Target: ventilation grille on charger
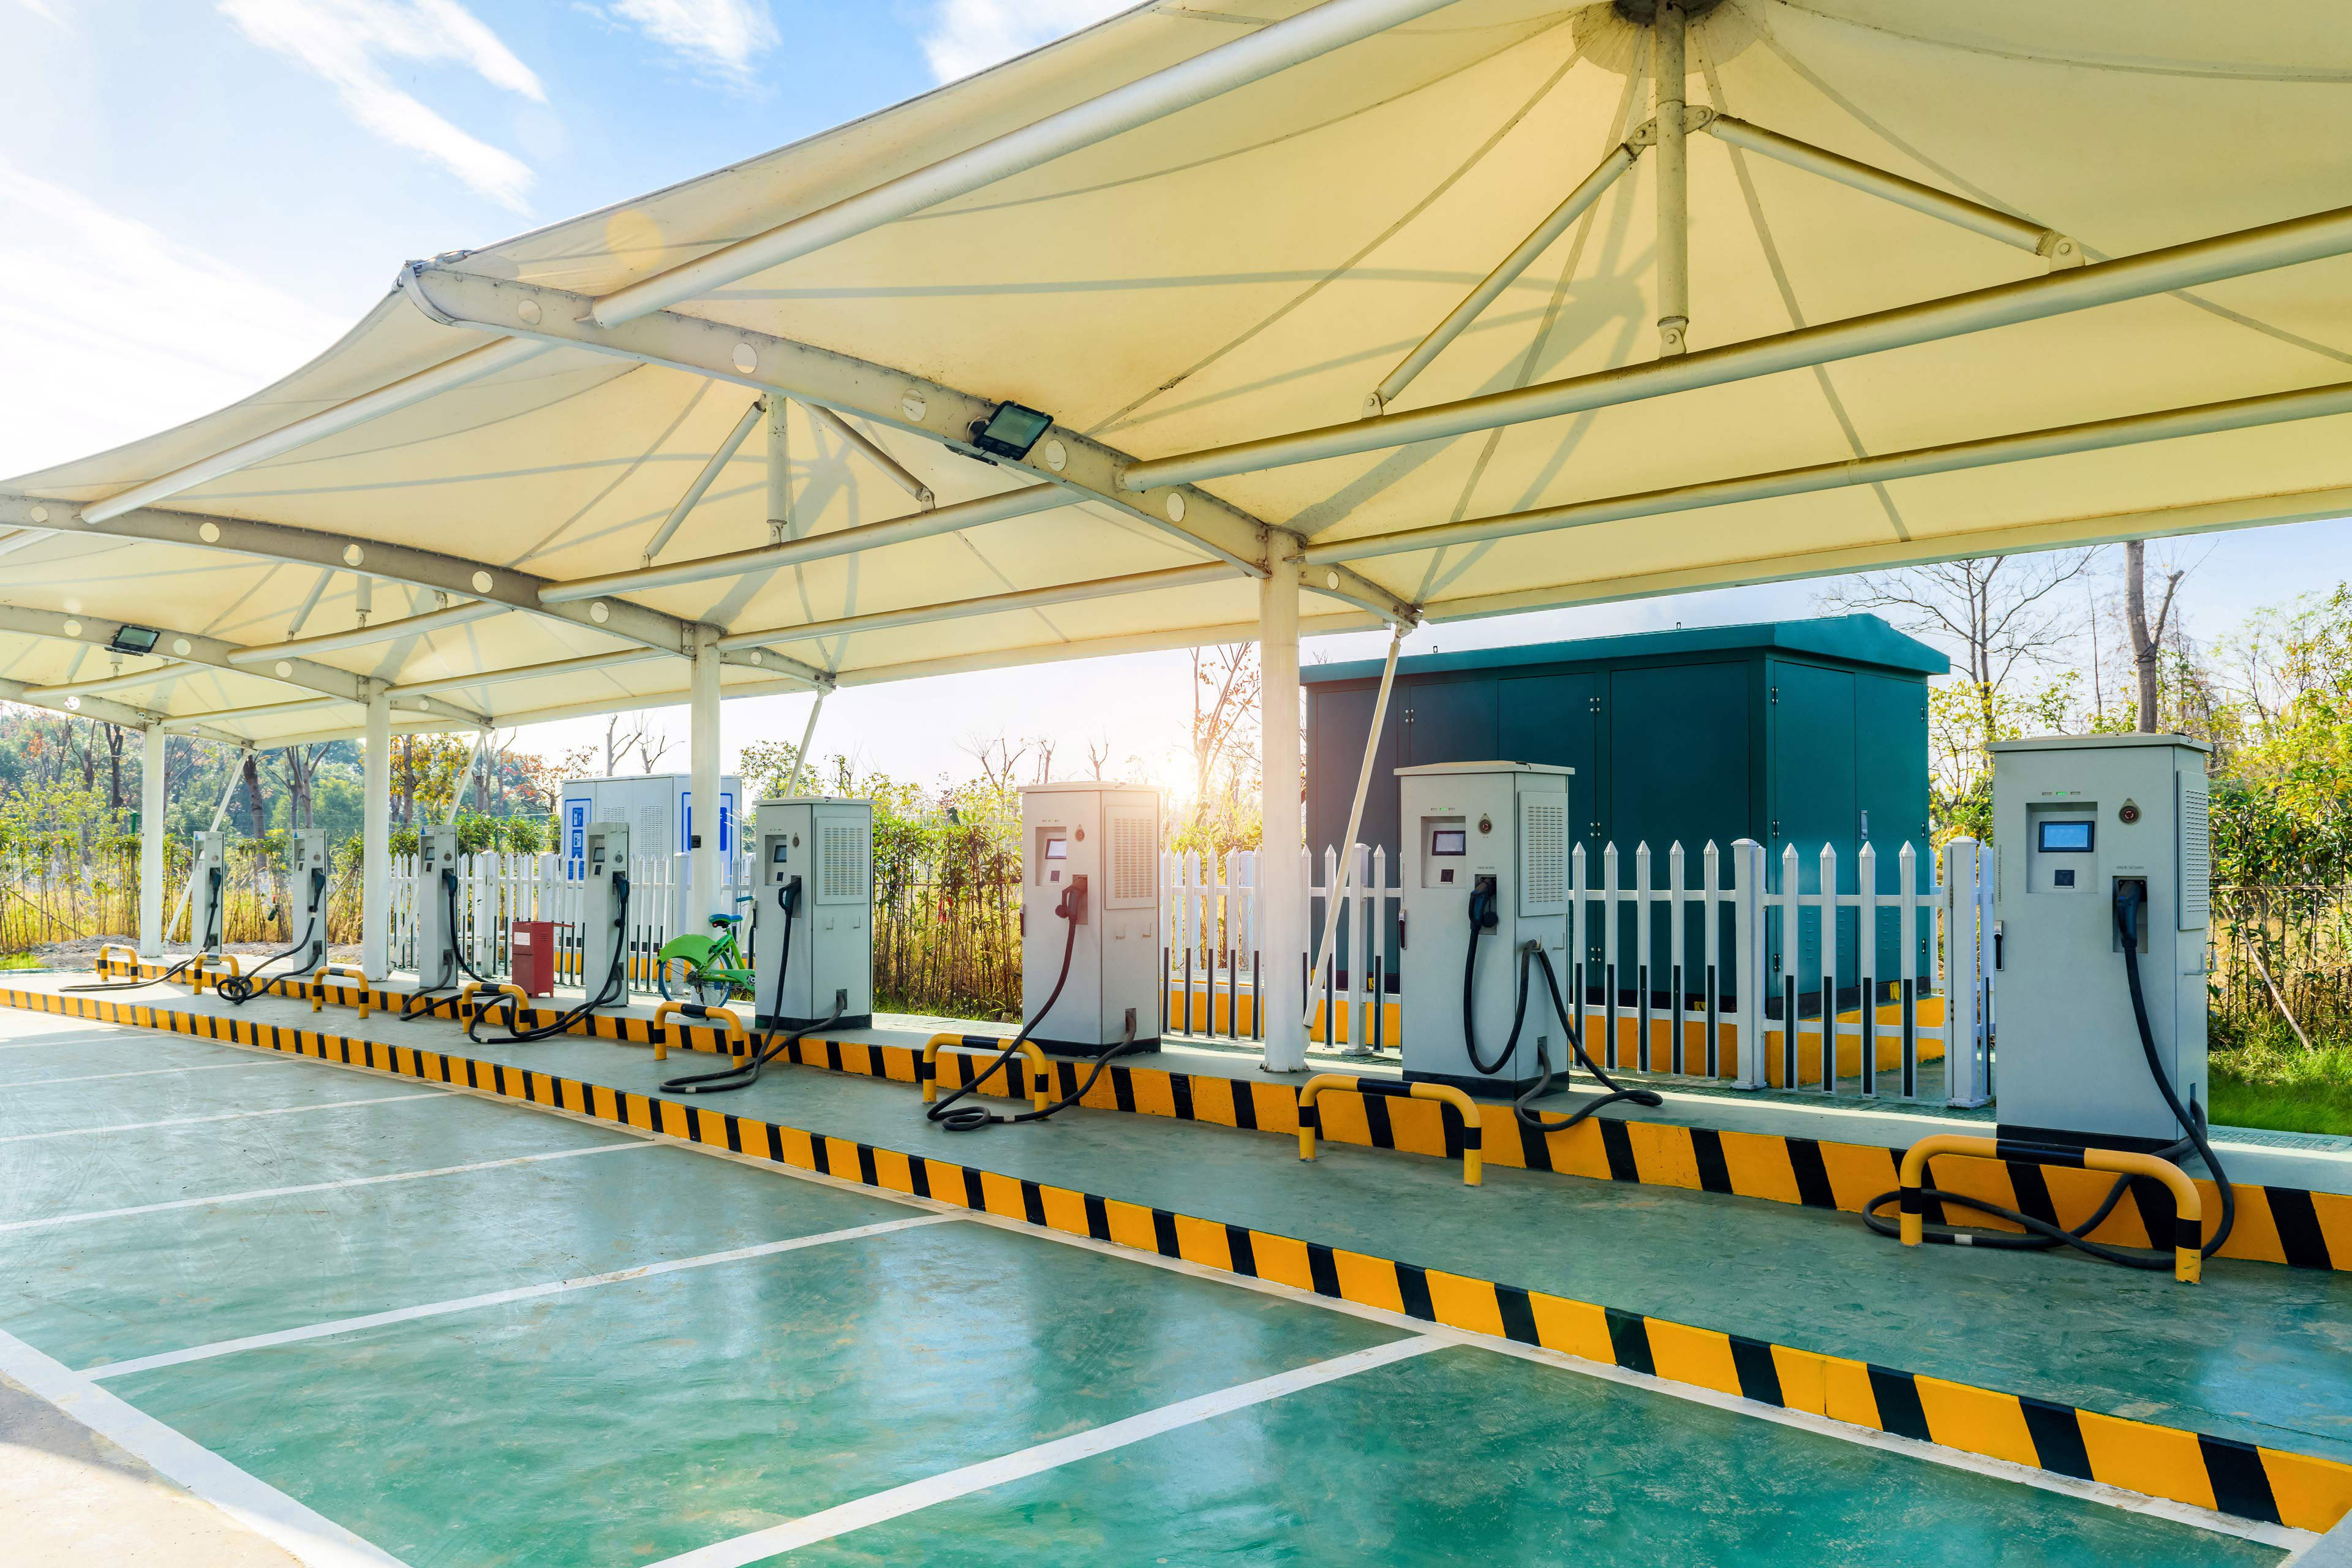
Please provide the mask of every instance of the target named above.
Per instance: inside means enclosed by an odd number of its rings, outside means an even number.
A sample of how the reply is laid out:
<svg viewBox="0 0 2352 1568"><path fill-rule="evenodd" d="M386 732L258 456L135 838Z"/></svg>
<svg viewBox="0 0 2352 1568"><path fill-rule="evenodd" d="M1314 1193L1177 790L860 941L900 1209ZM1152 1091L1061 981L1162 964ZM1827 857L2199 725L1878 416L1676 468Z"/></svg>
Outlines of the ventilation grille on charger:
<svg viewBox="0 0 2352 1568"><path fill-rule="evenodd" d="M1153 906L1158 900L1158 848L1155 814L1147 808L1119 808L1109 813L1108 868L1111 902L1122 906Z"/></svg>
<svg viewBox="0 0 2352 1568"><path fill-rule="evenodd" d="M863 824L856 821L833 820L823 823L819 832L819 900L828 902L863 901L870 897L870 864L866 850L866 831Z"/></svg>
<svg viewBox="0 0 2352 1568"><path fill-rule="evenodd" d="M1567 899L1567 813L1565 800L1521 799L1521 834L1520 896L1523 912L1533 915L1564 911Z"/></svg>

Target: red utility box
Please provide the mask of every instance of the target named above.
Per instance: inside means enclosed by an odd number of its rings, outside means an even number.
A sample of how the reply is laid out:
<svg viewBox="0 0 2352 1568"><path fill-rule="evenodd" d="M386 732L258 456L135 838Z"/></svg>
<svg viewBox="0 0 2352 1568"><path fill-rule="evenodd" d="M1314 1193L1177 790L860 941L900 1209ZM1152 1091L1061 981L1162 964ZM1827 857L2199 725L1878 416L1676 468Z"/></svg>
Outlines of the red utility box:
<svg viewBox="0 0 2352 1568"><path fill-rule="evenodd" d="M531 997L547 996L552 994L556 955L555 922L541 921L516 921L510 926L511 980Z"/></svg>

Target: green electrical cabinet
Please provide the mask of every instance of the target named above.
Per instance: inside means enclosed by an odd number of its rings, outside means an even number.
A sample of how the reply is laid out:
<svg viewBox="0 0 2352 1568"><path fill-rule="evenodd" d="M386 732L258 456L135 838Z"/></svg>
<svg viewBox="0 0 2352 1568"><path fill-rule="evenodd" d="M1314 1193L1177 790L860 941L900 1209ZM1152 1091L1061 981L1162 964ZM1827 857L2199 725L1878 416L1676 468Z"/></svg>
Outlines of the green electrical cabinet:
<svg viewBox="0 0 2352 1568"><path fill-rule="evenodd" d="M1874 846L1880 891L1898 890L1900 847L1913 846L1918 886L1929 885L1927 679L1949 670L1945 657L1872 616L1853 616L1633 635L1400 658L1359 839L1388 849L1392 881L1400 857L1398 766L1495 759L1574 767L1570 804L1576 844L1585 848L1588 887L1601 881L1604 845L1618 847L1620 885L1632 886L1635 846L1650 845L1654 886L1665 886L1669 846L1684 846L1689 885L1699 883L1705 846L1751 838L1766 847L1777 889L1783 848L1798 847L1801 891L1818 891L1821 848L1835 847L1840 891L1854 892L1861 845ZM1307 841L1317 855L1343 837L1381 671L1377 660L1307 667ZM1800 984L1818 994L1821 935L1809 919L1798 933ZM1846 987L1857 973L1855 914L1839 920L1837 975ZM1873 968L1885 980L1904 973L1891 930ZM1705 973L1698 932L1689 930L1685 974ZM1391 918L1382 971L1394 987L1396 937ZM1657 910L1653 949L1666 952L1665 912ZM1602 940L1598 920L1588 926L1595 965ZM1767 942L1778 953L1778 918L1767 921ZM1620 941L1631 953L1631 910Z"/></svg>

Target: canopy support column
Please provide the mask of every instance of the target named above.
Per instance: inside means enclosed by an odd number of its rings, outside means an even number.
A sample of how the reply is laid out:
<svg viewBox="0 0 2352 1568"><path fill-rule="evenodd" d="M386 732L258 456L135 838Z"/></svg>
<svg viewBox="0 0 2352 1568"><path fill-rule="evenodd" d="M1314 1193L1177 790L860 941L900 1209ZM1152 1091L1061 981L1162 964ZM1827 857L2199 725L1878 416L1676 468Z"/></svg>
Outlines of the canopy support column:
<svg viewBox="0 0 2352 1568"><path fill-rule="evenodd" d="M138 921L138 953L143 960L160 958L163 947L163 891L165 877L165 780L167 733L158 721L142 730L140 834L140 886Z"/></svg>
<svg viewBox="0 0 2352 1568"><path fill-rule="evenodd" d="M690 803L688 901L689 931L704 931L709 915L726 912L722 871L720 778L721 735L720 654L712 633L698 634L693 649L689 690L689 737Z"/></svg>
<svg viewBox="0 0 2352 1568"><path fill-rule="evenodd" d="M772 543L782 544L791 536L791 510L788 426L789 401L780 394L770 393L765 400L766 519Z"/></svg>
<svg viewBox="0 0 2352 1568"><path fill-rule="evenodd" d="M391 802L391 697L381 686L371 692L366 705L363 745L361 970L370 984L383 981L389 973L389 935L392 868L390 849Z"/></svg>
<svg viewBox="0 0 2352 1568"><path fill-rule="evenodd" d="M1657 264L1660 356L1685 353L1689 310L1687 258L1687 184L1685 106L1685 16L1681 0L1658 0L1654 25L1654 100L1657 149Z"/></svg>
<svg viewBox="0 0 2352 1568"><path fill-rule="evenodd" d="M1261 882L1265 925L1260 940L1262 992L1256 1000L1265 1022L1264 1068L1270 1072L1297 1072L1305 1069L1307 1032L1301 1015L1305 1000L1301 963L1307 947L1307 894L1303 874L1304 841L1300 790L1299 558L1278 548L1269 551L1269 575L1260 583L1260 639L1263 756Z"/></svg>
<svg viewBox="0 0 2352 1568"><path fill-rule="evenodd" d="M1351 910L1358 862L1355 846L1374 768L1401 645L1408 628L1400 623L1393 629L1361 759L1359 776L1346 831L1339 848L1344 872L1339 887L1327 902L1326 922L1307 988L1308 1000L1301 1015L1301 1028L1311 1027L1313 997L1322 990L1332 962L1341 910ZM1372 994L1368 1005L1378 1009L1384 1005L1382 996ZM1351 933L1360 951L1366 949L1361 933ZM1350 1054L1370 1054L1368 1047L1350 1047ZM1362 1033L1351 1030L1351 1038L1361 1041ZM1376 939L1384 942L1384 933L1376 933ZM1362 976L1355 976L1354 981L1360 986Z"/></svg>
<svg viewBox="0 0 2352 1568"><path fill-rule="evenodd" d="M816 690L814 702L795 757L794 770L785 794L792 795L799 793L801 779L805 772L810 780L812 788L816 788L818 783L814 770L810 764L810 750L823 708L831 687L820 686Z"/></svg>

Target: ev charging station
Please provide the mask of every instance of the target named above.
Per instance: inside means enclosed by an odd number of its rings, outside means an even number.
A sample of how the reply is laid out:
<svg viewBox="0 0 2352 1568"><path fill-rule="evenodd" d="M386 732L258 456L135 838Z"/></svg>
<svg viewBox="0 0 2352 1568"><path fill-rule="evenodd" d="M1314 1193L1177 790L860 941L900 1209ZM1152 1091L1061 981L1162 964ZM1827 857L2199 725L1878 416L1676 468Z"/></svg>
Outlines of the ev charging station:
<svg viewBox="0 0 2352 1568"><path fill-rule="evenodd" d="M2207 1101L2207 997L2204 958L2210 904L2206 744L2177 735L2046 736L1994 743L1994 842L1999 847L1996 893L2001 1011L1996 1072L2000 1130L2003 1138L2141 1149L2172 1143L2182 1132L2149 1072L2135 1015L2116 915L2117 896L2138 897L2138 970L2157 1063L2185 1106Z"/></svg>
<svg viewBox="0 0 2352 1568"><path fill-rule="evenodd" d="M834 1017L839 1027L862 1028L871 1026L873 806L869 800L819 796L762 799L754 808L759 896L751 916L758 1027L767 1030L801 1028Z"/></svg>
<svg viewBox="0 0 2352 1568"><path fill-rule="evenodd" d="M195 835L191 877L194 892L190 945L197 952L218 953L225 927L225 913L227 834L217 830L199 830Z"/></svg>
<svg viewBox="0 0 2352 1568"><path fill-rule="evenodd" d="M1128 1040L1135 1049L1158 1046L1162 975L1158 933L1160 795L1148 785L1069 783L1029 785L1021 789L1024 879L1022 925L1023 1017L1034 1021L1034 1040L1047 1052L1095 1058ZM1059 984L1062 988L1047 1016L1038 1017Z"/></svg>
<svg viewBox="0 0 2352 1568"><path fill-rule="evenodd" d="M1572 768L1499 762L1464 762L1398 769L1404 847L1402 869L1402 949L1401 958L1404 1079L1445 1084L1479 1095L1518 1094L1542 1076L1548 1059L1554 1073L1566 1072L1571 1055L1559 1024L1531 993L1528 1031L1496 1073L1483 1072L1474 1055L1502 1052L1513 1026L1523 947L1538 942L1559 974L1567 977L1569 801Z"/></svg>
<svg viewBox="0 0 2352 1568"><path fill-rule="evenodd" d="M289 896L300 903L301 913L294 917L297 940L308 938L299 952L299 968L309 970L323 963L327 946L324 905L332 875L325 829L294 829L289 836L287 868Z"/></svg>
<svg viewBox="0 0 2352 1568"><path fill-rule="evenodd" d="M457 830L452 826L426 826L419 829L413 896L415 929L415 961L420 984L427 989L456 985L458 981L455 932L450 930L449 901L443 881L444 873L457 871L458 854Z"/></svg>
<svg viewBox="0 0 2352 1568"><path fill-rule="evenodd" d="M621 927L621 887L628 875L629 827L620 823L590 823L583 829L583 873L578 931L582 955L581 982L589 998L598 997L617 959L625 963L625 955L620 952L627 938Z"/></svg>

